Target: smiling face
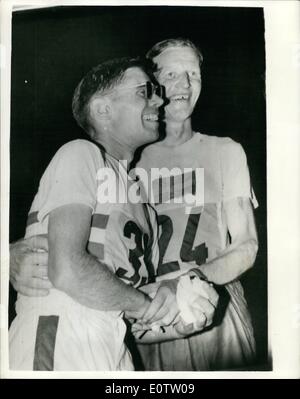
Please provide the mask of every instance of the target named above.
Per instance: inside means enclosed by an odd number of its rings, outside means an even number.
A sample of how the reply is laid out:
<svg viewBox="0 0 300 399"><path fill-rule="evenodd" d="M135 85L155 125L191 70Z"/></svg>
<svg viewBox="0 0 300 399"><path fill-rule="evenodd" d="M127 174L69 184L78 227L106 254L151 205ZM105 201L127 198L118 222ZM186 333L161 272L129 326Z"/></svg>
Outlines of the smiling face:
<svg viewBox="0 0 300 399"><path fill-rule="evenodd" d="M170 120L182 122L190 118L201 91L201 76L199 62L199 58L191 47L180 47L168 47L160 54L153 59L158 68L155 76L159 83L165 86L166 92L166 96L170 102L165 108L166 121Z"/></svg>
<svg viewBox="0 0 300 399"><path fill-rule="evenodd" d="M112 131L116 138L125 145L133 147L137 147L156 140L158 137L158 128L159 124L158 117L158 109L164 101L154 93L151 98L147 98L147 92L146 83L151 81L144 71L137 67L133 67L126 70L120 84L115 87L112 99Z"/></svg>

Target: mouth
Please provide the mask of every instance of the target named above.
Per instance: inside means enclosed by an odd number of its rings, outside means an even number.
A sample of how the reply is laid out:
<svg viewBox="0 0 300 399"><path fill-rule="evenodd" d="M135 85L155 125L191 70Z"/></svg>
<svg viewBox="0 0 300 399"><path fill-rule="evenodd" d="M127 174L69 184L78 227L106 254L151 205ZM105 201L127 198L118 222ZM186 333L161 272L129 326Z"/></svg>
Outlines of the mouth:
<svg viewBox="0 0 300 399"><path fill-rule="evenodd" d="M153 122L157 122L159 119L158 114L151 113L153 114L149 114L143 115L143 120Z"/></svg>
<svg viewBox="0 0 300 399"><path fill-rule="evenodd" d="M179 102L184 101L190 100L189 99L189 95L187 94L177 94L179 95L175 95L171 96L171 101Z"/></svg>

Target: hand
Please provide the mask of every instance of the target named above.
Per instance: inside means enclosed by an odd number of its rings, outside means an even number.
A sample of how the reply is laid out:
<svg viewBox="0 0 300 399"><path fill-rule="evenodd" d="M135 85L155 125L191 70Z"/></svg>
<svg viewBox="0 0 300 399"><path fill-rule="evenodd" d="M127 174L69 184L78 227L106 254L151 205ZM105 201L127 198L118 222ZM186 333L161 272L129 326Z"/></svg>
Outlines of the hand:
<svg viewBox="0 0 300 399"><path fill-rule="evenodd" d="M186 323L181 317L178 323L174 324L174 327L178 334L183 336L187 336L197 332L199 332L206 328L212 324L215 311L215 307L205 298L199 298L198 301L199 306L201 301L201 309L193 309L193 313L196 319L196 321L192 323Z"/></svg>
<svg viewBox="0 0 300 399"><path fill-rule="evenodd" d="M174 322L179 313L176 298L176 293L178 281L176 278L172 280L167 280L160 283L156 293L150 305L143 316L141 320L138 320L138 324L140 324L143 329L150 329L153 325L160 326L167 326Z"/></svg>
<svg viewBox="0 0 300 399"><path fill-rule="evenodd" d="M201 327L199 322L199 324L196 329L195 323L186 324L181 318L180 321L174 325L174 328L177 333L183 338L193 334L194 333L199 332L203 329L205 328L205 321L203 321L203 326Z"/></svg>
<svg viewBox="0 0 300 399"><path fill-rule="evenodd" d="M218 295L213 286L213 285L203 280L195 279L193 281L189 280L188 275L181 278L178 288L178 296L177 298L180 302L179 307L181 311L179 323L174 326L177 332L185 336L202 330L212 324L214 315L218 302Z"/></svg>
<svg viewBox="0 0 300 399"><path fill-rule="evenodd" d="M134 310L128 310L124 311L125 317L132 323L134 323L136 320L141 319L150 305L151 303L151 298L146 295L144 295L143 302L139 308L140 309Z"/></svg>
<svg viewBox="0 0 300 399"><path fill-rule="evenodd" d="M10 281L16 291L27 296L47 296L52 285L48 278L48 266L47 268L48 260L48 242L46 236L40 235L20 240L10 245Z"/></svg>

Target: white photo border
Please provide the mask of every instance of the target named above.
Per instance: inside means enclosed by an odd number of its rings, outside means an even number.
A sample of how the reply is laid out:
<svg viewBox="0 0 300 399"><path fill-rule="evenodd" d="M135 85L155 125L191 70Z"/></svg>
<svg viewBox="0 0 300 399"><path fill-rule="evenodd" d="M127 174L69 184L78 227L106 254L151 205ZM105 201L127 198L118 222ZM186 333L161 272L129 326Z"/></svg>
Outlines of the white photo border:
<svg viewBox="0 0 300 399"><path fill-rule="evenodd" d="M81 379L92 378L145 379L149 378L212 379L239 378L248 379L299 378L300 374L300 216L299 208L300 198L300 30L300 3L296 1L187 1L85 1L38 1L4 0L1 4L1 167L1 378L72 378ZM10 124L10 87L11 21L12 11L27 8L79 5L92 6L115 5L147 5L231 7L260 7L264 8L265 24L267 124L267 193L268 269L268 326L269 348L273 361L273 371L237 372L182 372L178 373L164 372L23 372L8 371L8 316L9 240L9 146Z"/></svg>

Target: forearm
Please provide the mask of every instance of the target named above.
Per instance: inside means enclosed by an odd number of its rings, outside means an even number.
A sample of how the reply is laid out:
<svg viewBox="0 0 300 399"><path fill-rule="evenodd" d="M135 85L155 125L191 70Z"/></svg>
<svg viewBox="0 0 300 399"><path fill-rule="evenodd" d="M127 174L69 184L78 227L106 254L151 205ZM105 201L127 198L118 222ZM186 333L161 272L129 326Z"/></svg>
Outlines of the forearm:
<svg viewBox="0 0 300 399"><path fill-rule="evenodd" d="M64 273L54 273L59 267L52 267L51 263L53 261L49 253L49 278L55 287L63 291L80 303L85 306L99 310L118 310L127 311L125 310L135 311L139 309L145 304L146 296L134 288L126 284L112 273L106 264L101 263L94 257L87 253L74 256L71 263L68 259L64 261ZM67 262L70 265L66 266Z"/></svg>
<svg viewBox="0 0 300 399"><path fill-rule="evenodd" d="M173 325L170 326L165 326L162 331L162 329L156 332L151 330L143 331L145 332L141 331L134 333L133 333L135 340L137 344L144 344L159 343L183 338L185 336L180 334L176 331L176 330Z"/></svg>
<svg viewBox="0 0 300 399"><path fill-rule="evenodd" d="M123 282L109 269L107 265L101 262L95 257L88 253L86 249L89 236L92 216L90 208L84 205L76 204L72 204L63 206L53 210L49 216L48 234L49 246L49 278L55 287L63 291L80 303L88 307L99 310L137 310L146 304L146 296Z"/></svg>
<svg viewBox="0 0 300 399"><path fill-rule="evenodd" d="M219 256L219 257L200 266L197 266L209 281L219 285L223 285L232 281L238 278L246 271L253 266L255 260L258 247L257 239L252 238L247 240L236 246L230 245L224 253Z"/></svg>

